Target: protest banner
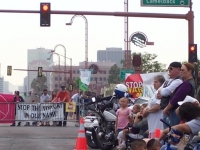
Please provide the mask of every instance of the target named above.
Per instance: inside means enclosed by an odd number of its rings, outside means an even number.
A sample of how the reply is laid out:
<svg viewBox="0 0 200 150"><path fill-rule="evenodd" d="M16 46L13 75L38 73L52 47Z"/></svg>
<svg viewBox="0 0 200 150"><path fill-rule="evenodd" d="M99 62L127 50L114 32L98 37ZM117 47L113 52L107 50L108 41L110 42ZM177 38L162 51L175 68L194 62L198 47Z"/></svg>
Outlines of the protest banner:
<svg viewBox="0 0 200 150"><path fill-rule="evenodd" d="M14 95L12 94L0 94L0 123L13 123L13 122L15 119L15 110Z"/></svg>
<svg viewBox="0 0 200 150"><path fill-rule="evenodd" d="M64 119L63 112L63 103L34 103L30 104L26 103L18 103L16 107L17 113L17 120L42 120L40 121L49 120L54 120L52 121L62 120Z"/></svg>
<svg viewBox="0 0 200 150"><path fill-rule="evenodd" d="M126 74L125 79L125 84L128 88L128 93L132 94L135 97L133 98L145 97L149 97L149 98L153 96L155 91L153 86L154 78L157 75L162 75L166 78L164 79L168 79L168 75L167 72L158 72L154 73L138 74Z"/></svg>

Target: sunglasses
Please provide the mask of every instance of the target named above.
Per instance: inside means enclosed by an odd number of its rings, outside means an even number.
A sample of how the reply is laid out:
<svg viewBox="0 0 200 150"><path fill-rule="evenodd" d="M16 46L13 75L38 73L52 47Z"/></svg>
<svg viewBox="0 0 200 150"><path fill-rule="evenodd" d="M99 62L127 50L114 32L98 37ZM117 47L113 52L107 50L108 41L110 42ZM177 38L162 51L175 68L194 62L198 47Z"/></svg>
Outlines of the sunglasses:
<svg viewBox="0 0 200 150"><path fill-rule="evenodd" d="M168 70L173 70L173 67L168 67Z"/></svg>

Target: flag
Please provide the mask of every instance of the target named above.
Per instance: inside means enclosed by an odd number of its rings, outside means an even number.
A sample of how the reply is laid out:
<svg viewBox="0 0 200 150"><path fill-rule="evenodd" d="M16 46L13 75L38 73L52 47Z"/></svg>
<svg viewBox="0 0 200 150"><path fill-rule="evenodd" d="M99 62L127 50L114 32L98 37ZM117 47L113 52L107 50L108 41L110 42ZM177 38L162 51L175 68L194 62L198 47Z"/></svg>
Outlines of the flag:
<svg viewBox="0 0 200 150"><path fill-rule="evenodd" d="M90 82L91 76L92 71L91 70L81 69L80 70L80 76L79 85L79 89L83 91L83 92L88 91Z"/></svg>

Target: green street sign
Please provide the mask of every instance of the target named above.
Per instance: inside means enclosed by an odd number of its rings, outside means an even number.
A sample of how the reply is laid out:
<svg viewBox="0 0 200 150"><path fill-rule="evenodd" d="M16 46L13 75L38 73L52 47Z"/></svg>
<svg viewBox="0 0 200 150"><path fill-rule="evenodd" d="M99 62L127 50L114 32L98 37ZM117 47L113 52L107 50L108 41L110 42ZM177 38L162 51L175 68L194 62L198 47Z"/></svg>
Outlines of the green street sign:
<svg viewBox="0 0 200 150"><path fill-rule="evenodd" d="M133 70L120 70L120 78L121 80L125 80L125 74L127 73L134 74L136 72Z"/></svg>
<svg viewBox="0 0 200 150"><path fill-rule="evenodd" d="M156 7L189 7L190 5L190 0L141 0L141 6L145 6Z"/></svg>

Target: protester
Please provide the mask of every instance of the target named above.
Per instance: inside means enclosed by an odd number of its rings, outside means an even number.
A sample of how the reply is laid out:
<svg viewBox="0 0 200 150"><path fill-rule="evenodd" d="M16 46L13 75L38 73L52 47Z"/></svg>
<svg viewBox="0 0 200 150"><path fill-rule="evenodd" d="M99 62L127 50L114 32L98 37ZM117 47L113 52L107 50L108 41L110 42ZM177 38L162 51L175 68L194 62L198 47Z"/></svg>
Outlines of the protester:
<svg viewBox="0 0 200 150"><path fill-rule="evenodd" d="M160 142L158 140L154 139L150 139L147 143L147 150L160 150L161 146Z"/></svg>
<svg viewBox="0 0 200 150"><path fill-rule="evenodd" d="M75 115L77 116L72 118L75 118L78 123L79 121L80 113L80 109L79 109L81 105L81 101L80 103L82 96L82 91L80 91L80 92L73 95L71 99L72 102L76 103L76 112L74 112L74 116Z"/></svg>
<svg viewBox="0 0 200 150"><path fill-rule="evenodd" d="M58 101L62 103L63 103L63 108L64 120L62 125L62 121L59 121L58 125L56 126L63 126L61 125L66 126L67 124L67 120L68 112L66 112L66 102L70 102L69 97L68 91L66 89L65 85L62 85L61 87L61 91L57 94L56 99L60 100Z"/></svg>
<svg viewBox="0 0 200 150"><path fill-rule="evenodd" d="M116 148L120 149L124 149L126 146L125 142L126 140L126 136L128 132L129 137L131 137L133 139L140 139L144 138L144 136L145 132L149 129L148 128L147 118L144 118L143 115L143 110L146 108L147 104L148 103L144 103L144 105L143 103L140 109L140 113L139 111L134 118L133 124L131 128L129 129L125 129L119 132L118 137L117 137L119 141L122 141L120 145Z"/></svg>
<svg viewBox="0 0 200 150"><path fill-rule="evenodd" d="M138 139L134 140L131 144L131 150L146 150L147 146L146 147L146 142L144 140L140 139Z"/></svg>
<svg viewBox="0 0 200 150"><path fill-rule="evenodd" d="M181 121L185 122L185 123L177 125L172 127L172 129L174 129L180 132L181 133L190 135L190 140L196 135L198 135L198 133L200 130L200 107L197 105L190 102L184 102L179 108L178 113ZM160 141L165 139L168 133L169 133L169 129L165 129L162 133L160 138L159 139ZM166 146L165 144L164 146L162 146L161 150L165 150ZM178 148L174 146L173 146L176 150Z"/></svg>
<svg viewBox="0 0 200 150"><path fill-rule="evenodd" d="M149 136L150 140L152 138L154 138L154 134L156 129L164 130L163 129L163 123L159 120L163 118L163 114L161 109L160 108L160 101L161 100L157 99L157 95L158 91L157 91L161 86L165 81L165 79L162 75L158 75L154 77L154 88L156 91L154 94L154 96L149 100L147 108L144 109L143 116L147 116L148 126Z"/></svg>
<svg viewBox="0 0 200 150"><path fill-rule="evenodd" d="M121 98L119 102L120 106L121 107L117 110L116 115L115 130L116 133L118 133L124 129L126 126L127 128L127 126L129 122L129 118L131 118L131 109L128 108L128 104L129 102L127 98L123 97L124 98ZM118 142L119 146L121 143L121 139L119 139Z"/></svg>
<svg viewBox="0 0 200 150"><path fill-rule="evenodd" d="M51 102L54 103L60 101L56 98L57 94L56 90L53 90L51 94ZM57 121L53 121L53 126L56 126L57 125Z"/></svg>
<svg viewBox="0 0 200 150"><path fill-rule="evenodd" d="M160 102L161 108L163 111L168 104L170 99L170 97L172 93L182 82L181 77L180 79L181 63L177 62L173 62L171 63L170 64L168 68L168 74L170 78L166 81L164 83L160 88L158 91L157 98L157 99L161 99L161 104ZM169 123L169 116L164 114L163 115L163 119L168 123ZM163 123L164 128L166 128L168 127L164 124Z"/></svg>
<svg viewBox="0 0 200 150"><path fill-rule="evenodd" d="M195 95L195 82L193 77L194 71L194 66L192 64L188 63L184 63L181 68L181 76L184 82L177 87L173 92L169 103L165 108L163 111L164 114L169 116L170 121L170 125L172 126L177 125L180 123L180 120L176 114L175 111L178 107L179 106L178 103L179 101L183 101L187 95L194 97Z"/></svg>
<svg viewBox="0 0 200 150"><path fill-rule="evenodd" d="M21 93L19 91L15 91L14 94L14 102L16 106L15 109L15 116L16 114L17 103L24 102L23 96L22 98L19 94ZM17 126L20 126L21 125L21 121L20 123L19 121ZM15 120L14 123L10 126L15 126Z"/></svg>
<svg viewBox="0 0 200 150"><path fill-rule="evenodd" d="M40 102L42 106L46 105L44 104L50 102L50 96L46 93L48 92L46 88L45 90L44 88L43 93L40 97ZM45 126L43 125L48 126L50 126L49 121L48 122L47 121L45 125L44 122L43 123L42 121L40 126Z"/></svg>

